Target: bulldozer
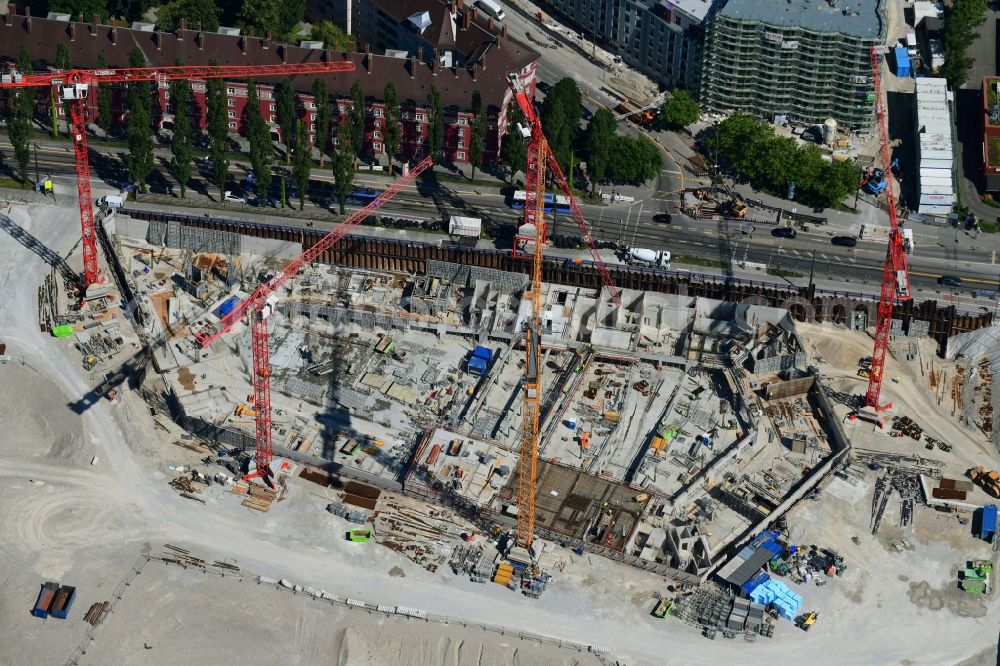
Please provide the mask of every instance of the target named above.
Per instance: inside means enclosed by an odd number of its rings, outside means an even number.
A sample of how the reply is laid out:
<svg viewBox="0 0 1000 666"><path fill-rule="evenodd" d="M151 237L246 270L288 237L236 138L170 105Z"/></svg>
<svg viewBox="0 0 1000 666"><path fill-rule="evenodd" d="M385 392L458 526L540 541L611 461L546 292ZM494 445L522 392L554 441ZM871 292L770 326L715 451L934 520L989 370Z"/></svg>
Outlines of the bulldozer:
<svg viewBox="0 0 1000 666"><path fill-rule="evenodd" d="M995 471L986 470L983 466L976 466L967 471L967 475L972 481L993 497L1000 498L1000 475Z"/></svg>

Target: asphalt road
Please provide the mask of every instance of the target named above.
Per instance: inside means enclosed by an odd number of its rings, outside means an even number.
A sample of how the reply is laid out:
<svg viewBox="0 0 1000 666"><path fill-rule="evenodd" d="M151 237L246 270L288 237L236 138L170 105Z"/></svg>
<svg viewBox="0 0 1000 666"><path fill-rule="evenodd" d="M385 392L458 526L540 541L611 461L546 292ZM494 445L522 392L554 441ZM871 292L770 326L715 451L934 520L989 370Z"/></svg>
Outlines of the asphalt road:
<svg viewBox="0 0 1000 666"><path fill-rule="evenodd" d="M815 277L840 280L852 285L876 284L880 281L885 245L861 240L855 249L831 245L832 232L817 228L799 234L795 240L771 236L771 227L760 225L756 227L736 222L694 220L675 212L670 225L653 221L653 216L668 207L665 201L648 200L631 205L601 206L582 204L581 209L596 240L672 251L676 263L684 263L685 258L711 262L724 269L733 263L748 262L764 264ZM409 186L383 208L384 214L419 219L440 219L445 212L460 212L481 217L512 229L519 215L507 205L499 190L441 181L437 186L418 184ZM929 240L926 245L918 232L916 252L910 257L911 283L915 289L954 291L936 285L940 275L955 275L963 278L965 292L977 289L998 289L1000 266L992 264L991 253L955 249L944 243ZM67 185L75 179L75 166L71 152L58 144L44 145L39 144L38 161L40 171ZM100 166L94 169L95 192L102 172L106 175L113 172L110 165L123 160L124 150L95 148L93 162ZM558 215L550 227L550 236L563 235L578 237L575 223L569 215ZM384 185L384 179L359 174L356 179L359 184ZM312 180L329 183L333 177L319 172ZM239 163L231 168L237 180L246 169Z"/></svg>

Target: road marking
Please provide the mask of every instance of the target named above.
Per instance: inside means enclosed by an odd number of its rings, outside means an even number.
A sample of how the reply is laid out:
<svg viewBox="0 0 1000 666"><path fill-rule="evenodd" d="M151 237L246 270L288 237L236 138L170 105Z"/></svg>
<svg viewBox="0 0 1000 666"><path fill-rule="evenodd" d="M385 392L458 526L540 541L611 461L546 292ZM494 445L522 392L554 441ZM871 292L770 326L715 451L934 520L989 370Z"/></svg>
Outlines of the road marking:
<svg viewBox="0 0 1000 666"><path fill-rule="evenodd" d="M825 261L829 261L829 257L825 254L824 253L820 253L820 257Z"/></svg>
<svg viewBox="0 0 1000 666"><path fill-rule="evenodd" d="M984 280L973 278L962 277L963 285L966 283L974 283L988 285L995 287L997 283L996 280ZM936 278L940 277L940 274L909 271L909 276L929 277Z"/></svg>
<svg viewBox="0 0 1000 666"><path fill-rule="evenodd" d="M789 251L792 255L797 256L795 257L801 256L799 251L793 249Z"/></svg>

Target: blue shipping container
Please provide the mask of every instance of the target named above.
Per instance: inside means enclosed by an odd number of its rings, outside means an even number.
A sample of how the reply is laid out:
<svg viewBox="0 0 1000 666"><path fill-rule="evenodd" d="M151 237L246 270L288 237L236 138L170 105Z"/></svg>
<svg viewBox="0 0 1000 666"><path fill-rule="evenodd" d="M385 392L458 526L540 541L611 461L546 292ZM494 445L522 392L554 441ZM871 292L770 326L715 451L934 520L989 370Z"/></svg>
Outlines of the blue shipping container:
<svg viewBox="0 0 1000 666"><path fill-rule="evenodd" d="M907 77L911 76L911 69L909 57L906 47L897 47L894 49L896 66L896 75L900 77Z"/></svg>
<svg viewBox="0 0 1000 666"><path fill-rule="evenodd" d="M979 535L982 540L992 542L995 536L997 529L997 518L998 520L997 506L993 505L986 505L979 511L980 517L980 524Z"/></svg>
<svg viewBox="0 0 1000 666"><path fill-rule="evenodd" d="M468 366L468 370L469 374L482 375L486 373L488 360L478 356L473 356L469 359Z"/></svg>
<svg viewBox="0 0 1000 666"><path fill-rule="evenodd" d="M490 348L481 345L476 347L473 353L473 357L479 357L485 359L487 363L492 359L492 352Z"/></svg>
<svg viewBox="0 0 1000 666"><path fill-rule="evenodd" d="M229 314L237 305L240 301L239 297L234 295L225 300L217 309L218 316L221 318Z"/></svg>

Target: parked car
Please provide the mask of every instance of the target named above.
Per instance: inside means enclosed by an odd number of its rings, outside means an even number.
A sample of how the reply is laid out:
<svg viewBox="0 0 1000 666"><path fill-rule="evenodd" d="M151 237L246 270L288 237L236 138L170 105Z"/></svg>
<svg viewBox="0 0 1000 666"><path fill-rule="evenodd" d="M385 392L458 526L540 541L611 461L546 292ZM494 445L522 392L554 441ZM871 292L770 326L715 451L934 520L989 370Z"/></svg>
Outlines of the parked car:
<svg viewBox="0 0 1000 666"><path fill-rule="evenodd" d="M949 275L942 275L937 279L938 284L944 286L956 287L957 288L962 287L963 283L962 279L960 277Z"/></svg>
<svg viewBox="0 0 1000 666"><path fill-rule="evenodd" d="M846 247L856 247L857 243L857 238L850 236L837 236L832 238L831 242L834 245Z"/></svg>
<svg viewBox="0 0 1000 666"><path fill-rule="evenodd" d="M777 227L771 231L773 236L786 238L791 239L796 238L797 234L796 230L791 227Z"/></svg>
<svg viewBox="0 0 1000 666"><path fill-rule="evenodd" d="M224 201L229 202L236 203L240 203L247 204L247 196L234 192L230 190L226 190L224 193Z"/></svg>

